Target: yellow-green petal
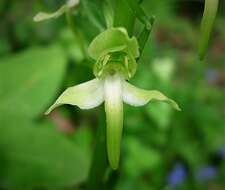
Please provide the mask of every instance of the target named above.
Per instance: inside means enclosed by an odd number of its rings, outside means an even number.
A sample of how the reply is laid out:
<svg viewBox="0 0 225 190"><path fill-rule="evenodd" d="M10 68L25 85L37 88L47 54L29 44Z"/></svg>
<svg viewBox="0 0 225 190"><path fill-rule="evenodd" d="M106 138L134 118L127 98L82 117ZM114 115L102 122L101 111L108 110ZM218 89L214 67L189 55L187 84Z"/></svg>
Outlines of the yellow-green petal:
<svg viewBox="0 0 225 190"><path fill-rule="evenodd" d="M103 88L102 81L101 81L97 79L93 79L93 80L74 86L69 88L64 91L56 101L46 112L46 114L49 114L55 108L64 104L74 105L77 106L82 109L90 109L99 106L103 101Z"/></svg>
<svg viewBox="0 0 225 190"><path fill-rule="evenodd" d="M65 3L67 4L62 5L59 9L54 12L50 13L44 12L40 12L36 15L34 16L33 20L36 22L45 21L43 20L53 19L57 18L66 12L66 10L71 8L79 4L79 0L69 0Z"/></svg>
<svg viewBox="0 0 225 190"><path fill-rule="evenodd" d="M34 16L33 20L36 22L38 22L54 18L58 18L60 16L66 11L67 7L68 6L64 5L61 7L56 11L52 13L43 12L39 12L38 14Z"/></svg>
<svg viewBox="0 0 225 190"><path fill-rule="evenodd" d="M71 8L78 5L80 2L80 0L68 0L66 4L69 8Z"/></svg>
<svg viewBox="0 0 225 190"><path fill-rule="evenodd" d="M101 33L96 37L94 39L91 43L88 49L89 54L93 59L98 60L100 57L112 52L123 51L127 53L129 51L131 55L135 58L139 57L139 54L138 43L135 37L130 38L128 35L127 31L123 28L110 28Z"/></svg>
<svg viewBox="0 0 225 190"><path fill-rule="evenodd" d="M134 106L142 106L146 104L150 101L153 100L157 101L161 101L165 102L169 104L175 109L179 111L181 110L176 102L169 98L160 92L156 90L144 90L136 87L132 85L127 82L124 82L123 85L123 101L128 104Z"/></svg>

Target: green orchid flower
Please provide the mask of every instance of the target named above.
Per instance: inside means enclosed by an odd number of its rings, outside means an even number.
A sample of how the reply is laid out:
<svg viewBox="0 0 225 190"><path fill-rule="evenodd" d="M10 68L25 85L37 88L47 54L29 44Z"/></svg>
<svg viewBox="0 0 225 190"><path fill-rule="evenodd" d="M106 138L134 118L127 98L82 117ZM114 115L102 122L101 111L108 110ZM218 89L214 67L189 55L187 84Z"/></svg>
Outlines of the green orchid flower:
<svg viewBox="0 0 225 190"><path fill-rule="evenodd" d="M57 11L50 13L43 12L39 12L38 14L34 16L33 20L36 22L38 22L50 19L57 18L63 14L68 10L78 5L80 1L81 0L69 0L65 3L67 4L62 5Z"/></svg>
<svg viewBox="0 0 225 190"><path fill-rule="evenodd" d="M76 106L82 109L89 109L97 107L104 102L106 115L107 129L107 147L108 159L112 169L117 169L118 167L120 155L120 147L123 125L123 102L133 106L143 106L152 100L163 101L168 103L177 110L180 110L179 106L175 102L164 95L160 92L155 90L145 90L138 88L127 82L136 72L137 65L136 60L139 56L139 50L138 43L135 37L129 38L127 31L123 28L110 28L97 36L92 42L89 47L89 55L97 61L94 67L94 74L96 78L90 81L66 89L56 101L48 110L46 114L50 113L55 108L64 104L68 104Z"/></svg>

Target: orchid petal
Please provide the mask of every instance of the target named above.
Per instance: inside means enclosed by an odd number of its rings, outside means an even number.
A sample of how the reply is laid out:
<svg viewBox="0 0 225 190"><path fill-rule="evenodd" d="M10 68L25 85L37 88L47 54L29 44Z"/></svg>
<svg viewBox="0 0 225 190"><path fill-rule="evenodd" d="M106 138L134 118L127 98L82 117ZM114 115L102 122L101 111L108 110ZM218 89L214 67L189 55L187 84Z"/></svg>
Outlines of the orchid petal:
<svg viewBox="0 0 225 190"><path fill-rule="evenodd" d="M68 0L66 4L62 5L59 9L54 12L50 13L44 12L40 12L36 15L34 16L33 20L36 22L38 22L54 18L57 18L63 14L68 10L66 9L69 9L73 7L78 5L80 1L78 0Z"/></svg>
<svg viewBox="0 0 225 190"><path fill-rule="evenodd" d="M100 57L112 52L121 51L128 53L128 52L135 58L139 57L139 54L138 43L135 37L130 38L127 32L124 28L110 28L101 33L96 37L93 40L89 46L88 50L90 57L91 57L96 60Z"/></svg>
<svg viewBox="0 0 225 190"><path fill-rule="evenodd" d="M149 101L154 100L167 102L169 104L175 109L179 111L181 110L175 101L174 101L170 99L160 92L156 90L144 90L136 87L132 85L127 82L124 82L123 85L123 101L128 104L134 106L142 106L148 103Z"/></svg>
<svg viewBox="0 0 225 190"><path fill-rule="evenodd" d="M103 101L103 88L102 81L98 79L93 79L93 80L74 86L69 88L65 90L52 106L47 110L46 114L48 114L55 108L64 104L76 105L77 106L82 109L90 109L99 106Z"/></svg>
<svg viewBox="0 0 225 190"><path fill-rule="evenodd" d="M38 14L34 16L33 20L36 22L38 22L54 18L58 18L60 16L66 11L67 7L68 6L64 5L60 7L57 11L50 13L43 12L39 12Z"/></svg>
<svg viewBox="0 0 225 190"><path fill-rule="evenodd" d="M68 0L66 4L69 8L71 8L78 5L80 2L80 0Z"/></svg>
<svg viewBox="0 0 225 190"><path fill-rule="evenodd" d="M118 167L120 155L120 145L122 133L123 125L123 112L122 91L122 83L121 78L117 75L111 75L113 76L108 76L105 80L104 87L105 109L106 113L107 129L107 150L109 162L111 166L113 169L117 169Z"/></svg>

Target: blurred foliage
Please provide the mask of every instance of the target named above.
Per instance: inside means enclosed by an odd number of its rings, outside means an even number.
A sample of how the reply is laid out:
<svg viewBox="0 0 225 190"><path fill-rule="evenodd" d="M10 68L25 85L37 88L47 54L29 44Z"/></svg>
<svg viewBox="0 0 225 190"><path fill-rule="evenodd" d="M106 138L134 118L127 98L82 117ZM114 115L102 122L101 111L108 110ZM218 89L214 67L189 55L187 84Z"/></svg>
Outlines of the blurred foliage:
<svg viewBox="0 0 225 190"><path fill-rule="evenodd" d="M31 20L35 14L41 10L46 11L54 11L65 2L57 0L30 0L12 1L2 0L0 4L0 135L0 189L6 190L57 189L84 189L95 141L95 132L99 122L99 109L84 111L67 106L58 109L48 117L43 115L45 110L66 87L91 79L93 62L81 51L81 45L86 49L91 39L101 31L106 25L100 10L101 0L90 1L82 0L78 10L74 10L74 23L77 28L77 33L75 37L68 27L63 16L58 19L41 23L35 23ZM159 189L168 190L172 189L221 190L225 188L225 162L224 158L225 136L225 33L224 2L220 1L219 14L205 62L199 62L196 51L199 34L200 17L203 9L202 1L185 1L173 0L167 1L143 0L143 7L149 15L154 14L156 18L155 26L140 60L137 74L130 82L145 89L158 89L178 102L183 111L179 113L175 112L163 103L153 103L143 108L132 108L125 106L124 136L122 144L122 161L117 179L116 190L132 189L151 190ZM139 23L135 29L138 33Z"/></svg>
<svg viewBox="0 0 225 190"><path fill-rule="evenodd" d="M8 56L1 60L0 70L1 74L0 76L1 86L0 97L2 101L0 108L0 112L12 113L17 114L19 108L19 114L32 118L36 117L42 113L55 94L65 73L66 61L65 57L61 49L57 47L39 48L32 48L19 54L12 56Z"/></svg>
<svg viewBox="0 0 225 190"><path fill-rule="evenodd" d="M56 189L64 187L68 187L82 182L86 179L89 163L89 159L84 149L85 147L80 146L78 142L74 142L70 141L55 131L52 125L46 122L38 123L32 122L25 118L12 115L4 115L4 118L0 117L1 127L0 143L1 157L1 185L4 187L14 189L24 189L41 188Z"/></svg>

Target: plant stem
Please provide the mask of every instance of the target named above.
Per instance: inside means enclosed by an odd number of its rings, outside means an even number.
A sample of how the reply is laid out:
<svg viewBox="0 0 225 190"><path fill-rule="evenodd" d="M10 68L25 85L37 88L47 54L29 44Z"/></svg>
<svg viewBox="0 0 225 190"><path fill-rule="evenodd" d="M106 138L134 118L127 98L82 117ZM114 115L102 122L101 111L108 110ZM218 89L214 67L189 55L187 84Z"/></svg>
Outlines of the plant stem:
<svg viewBox="0 0 225 190"><path fill-rule="evenodd" d="M211 32L212 32L213 25L216 17L217 11L218 10L219 0L205 0L205 6L202 20L201 27L201 34L199 44L198 52L200 60L203 60L205 56L207 49Z"/></svg>
<svg viewBox="0 0 225 190"><path fill-rule="evenodd" d="M67 23L74 35L74 36L76 39L79 45L84 58L88 56L87 55L86 49L84 43L80 34L77 30L74 23L73 18L69 9L68 11L67 9L66 14L66 19Z"/></svg>
<svg viewBox="0 0 225 190"><path fill-rule="evenodd" d="M101 111L100 118L99 126L98 126L96 138L96 143L91 166L88 179L87 188L90 190L103 190L105 189L104 178L106 171L108 167L107 155L106 148L106 132L105 119L105 115L104 111Z"/></svg>

